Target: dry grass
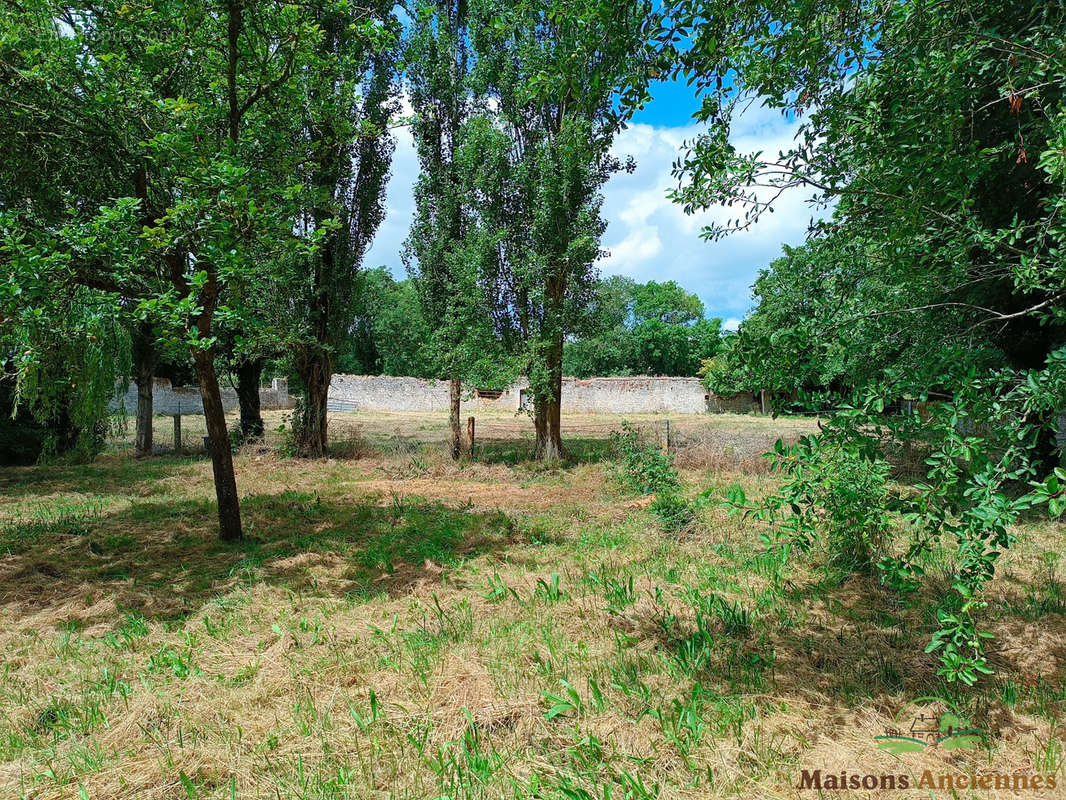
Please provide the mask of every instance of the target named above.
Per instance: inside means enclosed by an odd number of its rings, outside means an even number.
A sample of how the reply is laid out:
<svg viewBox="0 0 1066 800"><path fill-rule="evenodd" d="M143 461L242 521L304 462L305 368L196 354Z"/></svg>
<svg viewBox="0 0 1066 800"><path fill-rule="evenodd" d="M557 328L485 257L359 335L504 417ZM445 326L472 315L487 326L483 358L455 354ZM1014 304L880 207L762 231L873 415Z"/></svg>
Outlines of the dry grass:
<svg viewBox="0 0 1066 800"><path fill-rule="evenodd" d="M981 750L889 755L872 741L910 699L936 691L935 662L922 652L930 626L922 603L902 604L872 579L828 574L817 553L784 564L761 551L754 528L709 506L684 537L664 535L644 503L618 493L595 456L617 419L574 420L589 444L575 465L545 471L509 455L524 421L485 420L481 429L506 428L475 461L453 464L432 443L444 428L440 418L344 415L358 429L356 458L303 462L248 448L236 457L248 541L232 546L215 542L209 465L199 458L159 458L138 463L119 451L90 466L15 469L0 477L0 692L0 796L46 798L693 798L818 796L796 789L801 769L870 774L1057 772L1062 775L1066 656L1060 526L1031 522L992 587L986 621L995 633L995 678L954 698L989 735ZM686 488L720 493L734 480L756 495L774 485L739 449L803 432L812 423L737 417L673 420L675 432L700 440L706 454L683 462ZM884 796L930 797L912 790ZM881 796L858 789L838 796ZM991 791L966 796L1015 797Z"/></svg>
<svg viewBox="0 0 1066 800"><path fill-rule="evenodd" d="M756 416L733 414L679 415L642 413L625 415L589 414L565 416L562 426L564 436L577 460L598 460L623 418L654 440L663 437L664 425L669 420L671 444L681 466L735 470L747 473L766 472L766 463L762 456L778 437L789 441L816 430L817 420L809 417L781 417L774 420ZM329 413L330 437L335 454L347 458L423 455L427 445L439 445L449 440L450 430L447 414L436 412L351 412ZM533 444L533 426L527 415L494 410L480 410L475 415L478 460L514 464L529 457ZM183 451L195 454L204 453L205 426L202 416L182 416ZM290 412L264 411L267 447L283 446ZM155 450L161 454L172 454L174 442L172 417L156 416L153 427ZM115 445L120 452L133 453L133 430L131 421L116 431ZM230 415L231 428L236 425L236 416Z"/></svg>

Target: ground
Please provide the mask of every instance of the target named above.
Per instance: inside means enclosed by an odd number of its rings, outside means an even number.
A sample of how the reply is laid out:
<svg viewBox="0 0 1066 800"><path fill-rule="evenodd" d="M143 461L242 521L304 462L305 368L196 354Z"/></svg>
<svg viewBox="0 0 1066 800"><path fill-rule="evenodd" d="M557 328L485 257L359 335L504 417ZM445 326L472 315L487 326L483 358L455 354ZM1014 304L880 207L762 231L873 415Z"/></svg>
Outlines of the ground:
<svg viewBox="0 0 1066 800"><path fill-rule="evenodd" d="M1058 558L1066 538L1062 528L1036 518L1026 523L990 591L986 613L995 675L951 697L982 735L977 748L891 754L874 742L912 700L944 689L924 648L932 625L919 601L902 601L870 577L834 573L818 550L784 559L763 550L758 525L728 515L718 502L738 482L753 496L774 486L759 453L775 440L814 430L815 420L730 416L671 417L671 438L687 496L703 500L697 519L680 531L665 531L645 499L618 487L607 436L621 421L604 415L566 420L572 462L552 469L528 462L529 420L479 413L476 458L454 464L443 455L443 414L336 414L330 419L344 457L314 462L284 457L285 435L273 433L270 447L241 449L236 459L247 540L230 546L216 541L210 464L199 455L132 458L126 431L96 464L8 469L0 479L0 796L44 798L639 798L817 797L799 787L802 770L865 775L1036 773L1062 775L1066 611ZM821 796L951 797L951 792L858 790ZM645 414L634 419L650 438L661 437L665 418ZM944 563L930 563L930 592L943 591ZM963 791L958 797L1017 797L1009 791ZM1063 797L1062 788L1026 796ZM159 418L161 441L171 420Z"/></svg>

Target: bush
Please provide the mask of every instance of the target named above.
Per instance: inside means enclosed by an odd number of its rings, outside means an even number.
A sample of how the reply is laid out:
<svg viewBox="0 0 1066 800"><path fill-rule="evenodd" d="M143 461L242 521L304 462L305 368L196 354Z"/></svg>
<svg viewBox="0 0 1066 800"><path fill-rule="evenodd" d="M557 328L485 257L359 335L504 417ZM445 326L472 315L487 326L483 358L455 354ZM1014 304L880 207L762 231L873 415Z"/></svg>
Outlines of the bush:
<svg viewBox="0 0 1066 800"><path fill-rule="evenodd" d="M628 421L622 421L622 432L612 433L612 442L618 454L620 461L615 473L615 477L624 489L642 494L677 494L682 486L678 474L669 455L665 454L653 443L648 442Z"/></svg>
<svg viewBox="0 0 1066 800"><path fill-rule="evenodd" d="M612 440L619 457L619 463L615 471L615 478L625 490L656 495L650 509L668 531L678 531L690 524L695 516L695 507L681 495L681 481L671 457L659 449L654 442L648 442L628 421L623 421L621 432L612 434Z"/></svg>
<svg viewBox="0 0 1066 800"><path fill-rule="evenodd" d="M822 523L825 533L831 565L845 570L865 572L871 571L875 563L875 559L883 545L889 522L887 509L888 497L887 482L890 466L884 459L869 459L856 450L840 446L826 449L817 464L821 472L819 483L815 488L815 500L823 511Z"/></svg>
<svg viewBox="0 0 1066 800"><path fill-rule="evenodd" d="M695 517L695 506L678 494L661 494L656 497L650 508L652 512L659 520L665 529L671 531L680 531L687 527Z"/></svg>
<svg viewBox="0 0 1066 800"><path fill-rule="evenodd" d="M785 477L781 490L761 503L750 504L739 486L731 490L728 505L771 523L771 532L790 541L802 550L810 550L816 542L823 544L828 554L827 565L848 572L871 572L883 547L890 522L888 479L890 465L881 455L846 439L832 439L822 436L809 436L788 447L778 440L771 455L774 470ZM772 537L764 536L769 544Z"/></svg>

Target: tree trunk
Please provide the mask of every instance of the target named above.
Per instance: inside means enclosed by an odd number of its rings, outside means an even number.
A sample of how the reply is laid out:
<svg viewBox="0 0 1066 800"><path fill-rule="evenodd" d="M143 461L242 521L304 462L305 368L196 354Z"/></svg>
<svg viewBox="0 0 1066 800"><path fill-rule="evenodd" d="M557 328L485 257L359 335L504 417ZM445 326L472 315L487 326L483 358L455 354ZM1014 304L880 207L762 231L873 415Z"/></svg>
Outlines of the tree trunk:
<svg viewBox="0 0 1066 800"><path fill-rule="evenodd" d="M151 456L153 446L153 389L155 361L154 338L150 324L140 323L132 332L132 352L134 375L137 391L135 455L139 457Z"/></svg>
<svg viewBox="0 0 1066 800"><path fill-rule="evenodd" d="M328 442L327 433L327 408L328 390L332 375L332 363L328 355L318 354L305 358L299 370L303 382L304 394L296 416L294 433L297 452L304 457L322 457L326 454Z"/></svg>
<svg viewBox="0 0 1066 800"><path fill-rule="evenodd" d="M252 358L241 361L236 369L237 381L236 391L239 403L241 432L244 441L252 441L261 440L264 435L264 424L261 414L259 389L265 360L258 358Z"/></svg>
<svg viewBox="0 0 1066 800"><path fill-rule="evenodd" d="M461 408L461 380L452 378L449 383L450 387L450 416L451 438L451 458L458 460L462 451Z"/></svg>
<svg viewBox="0 0 1066 800"><path fill-rule="evenodd" d="M549 378L549 382L546 392L535 400L535 427L536 435L535 458L542 461L552 461L565 457L561 436L561 392L562 370L562 340L561 335L551 343L546 356L546 365Z"/></svg>
<svg viewBox="0 0 1066 800"><path fill-rule="evenodd" d="M241 518L230 442L214 364L213 352L196 348L193 351L193 361L199 384L208 434L218 509L220 539L227 541L239 540L242 536Z"/></svg>
<svg viewBox="0 0 1066 800"><path fill-rule="evenodd" d="M560 403L557 398L557 389L553 388L553 392L556 396L543 398L537 405L535 409L535 425L536 435L535 458L542 461L558 460L566 456L561 437L561 424Z"/></svg>

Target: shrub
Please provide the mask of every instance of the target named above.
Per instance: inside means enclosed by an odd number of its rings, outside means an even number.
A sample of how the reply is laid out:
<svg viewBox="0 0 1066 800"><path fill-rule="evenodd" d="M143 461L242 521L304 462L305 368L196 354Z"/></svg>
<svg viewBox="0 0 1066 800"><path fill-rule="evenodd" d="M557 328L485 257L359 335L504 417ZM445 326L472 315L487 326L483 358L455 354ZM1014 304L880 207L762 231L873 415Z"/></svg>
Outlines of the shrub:
<svg viewBox="0 0 1066 800"><path fill-rule="evenodd" d="M887 483L890 466L884 459L876 458L871 459L854 450L839 446L826 449L816 464L819 472L814 490L815 501L823 511L821 521L829 551L830 565L849 571L870 572L884 543L889 523L887 508L888 496Z"/></svg>
<svg viewBox="0 0 1066 800"><path fill-rule="evenodd" d="M667 531L680 531L687 527L695 517L695 506L677 493L659 494L649 508Z"/></svg>
<svg viewBox="0 0 1066 800"><path fill-rule="evenodd" d="M648 442L628 421L623 421L621 432L612 434L612 440L619 457L619 464L615 471L615 478L625 490L656 495L650 509L667 531L678 531L690 524L695 515L695 507L681 495L681 481L671 457L659 449L654 442Z"/></svg>
<svg viewBox="0 0 1066 800"><path fill-rule="evenodd" d="M890 465L880 454L857 446L852 442L810 435L789 447L778 441L770 454L775 470L786 478L781 490L761 504L750 505L738 486L731 491L729 504L736 508L743 508L758 518L771 522L773 531L804 551L811 549L816 542L822 543L828 552L828 566L850 572L870 572L883 547L890 522L888 480Z"/></svg>
<svg viewBox="0 0 1066 800"><path fill-rule="evenodd" d="M652 443L647 441L628 421L623 421L621 432L612 433L612 442L619 457L619 463L614 475L624 489L643 494L677 494L681 487L680 479L671 458Z"/></svg>

